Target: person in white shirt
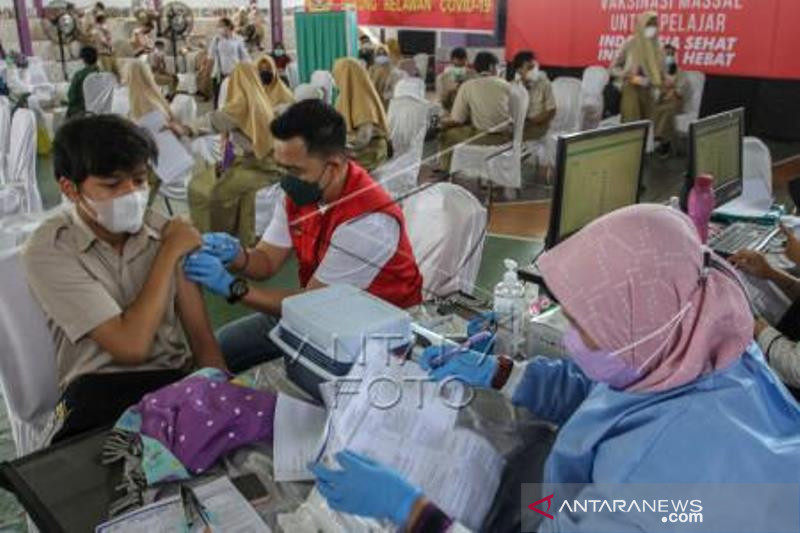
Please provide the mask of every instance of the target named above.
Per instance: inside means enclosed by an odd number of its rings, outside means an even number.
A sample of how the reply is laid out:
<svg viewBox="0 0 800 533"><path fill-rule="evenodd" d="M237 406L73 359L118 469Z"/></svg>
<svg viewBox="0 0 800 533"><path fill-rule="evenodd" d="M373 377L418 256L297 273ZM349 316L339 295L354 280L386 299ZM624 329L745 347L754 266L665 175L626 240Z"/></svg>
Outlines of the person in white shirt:
<svg viewBox="0 0 800 533"><path fill-rule="evenodd" d="M213 63L212 77L214 81L214 103L217 108L221 83L233 70L239 62L249 62L250 58L243 40L234 33L234 24L228 17L222 17L218 24L219 35L215 36L209 48L209 56Z"/></svg>
<svg viewBox="0 0 800 533"><path fill-rule="evenodd" d="M284 298L330 285L343 284L354 286L401 308L409 308L422 302L422 279L408 237L402 212L383 189L379 187L364 169L348 159L346 152L346 127L344 119L332 106L318 100L307 100L294 105L271 123L271 130L275 143L274 158L286 173L281 181L282 194L276 206L271 223L256 246L249 249L230 235L214 233L204 235L205 249L186 262L184 267L187 277L232 303L242 303L258 312L227 325L217 332L224 356L232 372L237 373L280 356L282 352L269 340L269 333L278 323ZM265 281L278 273L292 254L297 258L300 289L276 287L251 286L247 280Z"/></svg>
<svg viewBox="0 0 800 533"><path fill-rule="evenodd" d="M779 327L789 334L794 333L786 328L793 328L795 306L786 311L780 322L771 324L763 317L756 317L754 332L754 338L761 348L767 362L781 380L795 392L800 390L800 342L792 335L788 335L778 329ZM742 250L730 257L729 261L746 274L752 277L771 282L792 302L800 302L800 279L788 271L773 266L764 254L750 250ZM791 228L781 227L786 240L786 245L783 253L796 269L800 264L800 241Z"/></svg>

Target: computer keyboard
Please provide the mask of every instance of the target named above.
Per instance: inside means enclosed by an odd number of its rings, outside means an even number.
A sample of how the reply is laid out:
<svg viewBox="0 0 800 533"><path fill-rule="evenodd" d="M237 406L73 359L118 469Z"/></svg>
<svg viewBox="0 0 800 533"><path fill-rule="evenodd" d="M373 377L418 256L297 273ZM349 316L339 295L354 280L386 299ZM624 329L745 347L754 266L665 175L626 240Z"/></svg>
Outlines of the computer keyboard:
<svg viewBox="0 0 800 533"><path fill-rule="evenodd" d="M767 226L753 223L737 222L726 227L709 237L709 247L719 254L725 257L730 256L742 250L747 250L762 251L776 234L780 231L776 226Z"/></svg>

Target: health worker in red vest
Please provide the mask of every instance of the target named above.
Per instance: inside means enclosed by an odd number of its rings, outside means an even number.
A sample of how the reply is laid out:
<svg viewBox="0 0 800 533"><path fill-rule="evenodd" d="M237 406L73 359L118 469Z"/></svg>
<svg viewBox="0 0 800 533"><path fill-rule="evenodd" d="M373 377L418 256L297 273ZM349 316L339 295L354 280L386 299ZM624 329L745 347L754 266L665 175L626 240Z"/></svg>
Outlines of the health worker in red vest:
<svg viewBox="0 0 800 533"><path fill-rule="evenodd" d="M282 196L276 207L270 224L255 248L245 250L233 236L218 233L205 235L203 250L190 256L185 263L186 277L234 303L240 302L259 312L225 326L216 334L230 371L239 372L281 355L267 336L277 323L283 299L301 292L336 284L347 284L360 288L401 308L407 308L421 303L422 280L405 227L404 217L400 208L368 172L347 157L345 120L333 107L317 99L296 103L271 123L275 160L286 172L281 181ZM293 251L299 263L300 289L252 287L247 280L264 281L278 273Z"/></svg>

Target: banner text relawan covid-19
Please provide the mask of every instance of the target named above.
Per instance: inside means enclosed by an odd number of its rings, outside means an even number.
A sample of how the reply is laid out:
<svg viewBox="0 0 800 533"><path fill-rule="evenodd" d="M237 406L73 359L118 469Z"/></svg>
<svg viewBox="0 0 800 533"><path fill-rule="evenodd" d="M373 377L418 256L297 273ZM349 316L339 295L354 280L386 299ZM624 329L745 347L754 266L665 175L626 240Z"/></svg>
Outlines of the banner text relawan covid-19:
<svg viewBox="0 0 800 533"><path fill-rule="evenodd" d="M621 45L634 30L637 16L646 11L658 12L661 39L676 46L680 63L687 70L699 70L711 74L772 78L800 79L800 0L509 0L508 9L507 48L509 56L521 49L534 49L544 65L579 67L598 64L608 65Z"/></svg>
<svg viewBox="0 0 800 533"><path fill-rule="evenodd" d="M348 4L358 8L358 23L364 25L394 27L414 29L444 29L448 30L491 33L495 31L496 19L496 0L329 0L328 4Z"/></svg>

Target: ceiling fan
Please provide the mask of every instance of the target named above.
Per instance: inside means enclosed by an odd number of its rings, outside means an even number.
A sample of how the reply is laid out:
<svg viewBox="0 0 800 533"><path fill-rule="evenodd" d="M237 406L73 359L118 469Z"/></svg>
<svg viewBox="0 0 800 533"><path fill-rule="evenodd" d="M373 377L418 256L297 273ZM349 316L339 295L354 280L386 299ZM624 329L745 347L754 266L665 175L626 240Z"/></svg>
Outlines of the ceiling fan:
<svg viewBox="0 0 800 533"><path fill-rule="evenodd" d="M194 24L193 13L191 9L187 4L177 0L169 3L161 8L159 18L160 34L170 39L176 68L177 70L178 41L182 39L186 40L191 33Z"/></svg>
<svg viewBox="0 0 800 533"><path fill-rule="evenodd" d="M43 14L40 19L44 33L54 43L58 44L60 53L60 58L64 80L68 79L66 64L65 47L78 38L79 28L79 22L74 11L67 9L67 3L63 0L54 0L47 5L43 10Z"/></svg>

